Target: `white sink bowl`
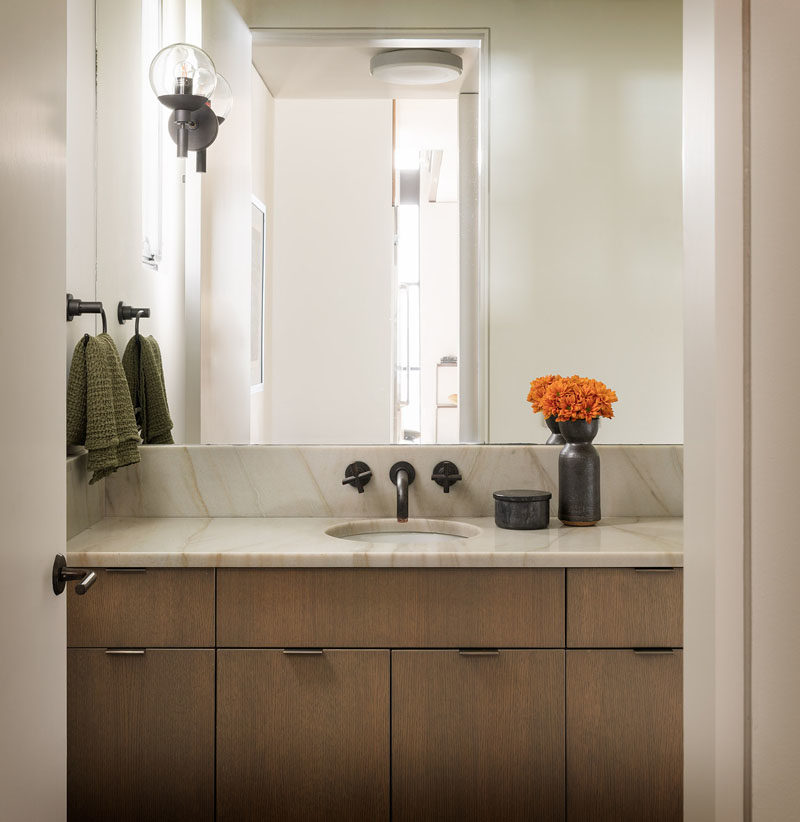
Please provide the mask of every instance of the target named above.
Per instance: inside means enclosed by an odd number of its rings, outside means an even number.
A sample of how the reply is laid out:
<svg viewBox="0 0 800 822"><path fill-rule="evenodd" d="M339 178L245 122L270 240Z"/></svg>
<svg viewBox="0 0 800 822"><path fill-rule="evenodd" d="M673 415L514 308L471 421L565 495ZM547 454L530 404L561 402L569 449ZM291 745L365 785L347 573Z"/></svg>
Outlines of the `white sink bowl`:
<svg viewBox="0 0 800 822"><path fill-rule="evenodd" d="M390 543L394 544L456 542L476 536L480 533L480 528L469 524L455 521L423 519L410 519L405 523L398 523L396 519L359 520L336 524L325 531L327 535L341 539L371 543Z"/></svg>

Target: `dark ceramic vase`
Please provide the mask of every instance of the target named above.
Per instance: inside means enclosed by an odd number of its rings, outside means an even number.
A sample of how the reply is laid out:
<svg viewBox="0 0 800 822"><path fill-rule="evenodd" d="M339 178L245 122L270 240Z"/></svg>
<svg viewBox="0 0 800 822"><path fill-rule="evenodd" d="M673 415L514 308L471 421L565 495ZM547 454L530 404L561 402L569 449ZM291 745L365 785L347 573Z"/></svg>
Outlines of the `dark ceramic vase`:
<svg viewBox="0 0 800 822"><path fill-rule="evenodd" d="M586 526L593 525L601 519L600 490L600 462L598 453L592 442L598 432L600 419L596 418L590 421L574 420L559 423L560 431L566 442L559 455L559 503L558 516L563 524L573 526Z"/></svg>
<svg viewBox="0 0 800 822"><path fill-rule="evenodd" d="M546 442L547 445L564 445L566 441L560 431L559 426L560 425L556 420L556 416L551 416L549 417L545 417L545 422L551 433Z"/></svg>

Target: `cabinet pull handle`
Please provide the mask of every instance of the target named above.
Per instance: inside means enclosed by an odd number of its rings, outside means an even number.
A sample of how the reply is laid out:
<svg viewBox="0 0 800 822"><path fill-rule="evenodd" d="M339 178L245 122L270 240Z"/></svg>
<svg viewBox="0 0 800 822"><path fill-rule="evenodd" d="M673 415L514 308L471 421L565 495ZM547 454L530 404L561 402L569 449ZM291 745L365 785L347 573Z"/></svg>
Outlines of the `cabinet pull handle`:
<svg viewBox="0 0 800 822"><path fill-rule="evenodd" d="M499 656L499 649L485 648L464 648L458 650L459 655L466 656Z"/></svg>
<svg viewBox="0 0 800 822"><path fill-rule="evenodd" d="M105 568L106 572L110 574L140 574L146 573L147 569L145 568Z"/></svg>
<svg viewBox="0 0 800 822"><path fill-rule="evenodd" d="M672 655L675 651L671 648L636 648L632 651L637 655Z"/></svg>
<svg viewBox="0 0 800 822"><path fill-rule="evenodd" d="M284 648L281 652L285 655L323 655L323 649L319 648Z"/></svg>
<svg viewBox="0 0 800 822"><path fill-rule="evenodd" d="M675 571L675 567L638 567L633 569L637 573L671 573Z"/></svg>
<svg viewBox="0 0 800 822"><path fill-rule="evenodd" d="M131 649L116 648L112 649L105 649L105 655L131 656L136 655L145 655L145 649Z"/></svg>

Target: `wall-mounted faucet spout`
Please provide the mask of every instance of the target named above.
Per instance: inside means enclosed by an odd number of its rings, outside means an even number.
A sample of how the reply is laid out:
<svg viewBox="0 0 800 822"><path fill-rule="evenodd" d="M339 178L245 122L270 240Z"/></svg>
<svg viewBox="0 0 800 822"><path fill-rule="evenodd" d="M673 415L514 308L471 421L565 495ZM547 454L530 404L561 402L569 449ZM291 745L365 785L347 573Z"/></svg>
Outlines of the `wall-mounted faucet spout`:
<svg viewBox="0 0 800 822"><path fill-rule="evenodd" d="M415 478L415 470L411 464L403 461L394 464L391 468L389 473L390 479L395 486L397 491L397 522L404 523L408 521L408 488L413 482Z"/></svg>

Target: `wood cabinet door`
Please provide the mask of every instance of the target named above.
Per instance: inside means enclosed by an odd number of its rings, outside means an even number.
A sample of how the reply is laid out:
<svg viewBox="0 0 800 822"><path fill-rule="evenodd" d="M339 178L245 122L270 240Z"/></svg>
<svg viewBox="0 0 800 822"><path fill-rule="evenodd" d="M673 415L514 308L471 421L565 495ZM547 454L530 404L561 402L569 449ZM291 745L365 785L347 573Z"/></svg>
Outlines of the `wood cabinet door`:
<svg viewBox="0 0 800 822"><path fill-rule="evenodd" d="M326 650L312 654L257 649L218 650L217 711L217 820L235 822L250 820L310 821L315 820L388 820L390 768L389 719L389 652L384 650Z"/></svg>
<svg viewBox="0 0 800 822"><path fill-rule="evenodd" d="M567 655L567 817L570 822L676 822L682 819L682 654L626 650L568 650Z"/></svg>
<svg viewBox="0 0 800 822"><path fill-rule="evenodd" d="M179 822L213 820L214 738L214 650L150 649L124 653L108 653L102 649L68 649L67 658L68 818L76 822L154 820Z"/></svg>
<svg viewBox="0 0 800 822"><path fill-rule="evenodd" d="M512 822L516 820L551 822L565 818L564 720L564 652L560 650L501 650L492 654L446 650L392 651L392 809L395 822L478 820Z"/></svg>

